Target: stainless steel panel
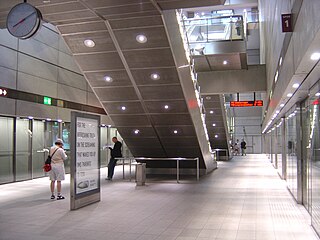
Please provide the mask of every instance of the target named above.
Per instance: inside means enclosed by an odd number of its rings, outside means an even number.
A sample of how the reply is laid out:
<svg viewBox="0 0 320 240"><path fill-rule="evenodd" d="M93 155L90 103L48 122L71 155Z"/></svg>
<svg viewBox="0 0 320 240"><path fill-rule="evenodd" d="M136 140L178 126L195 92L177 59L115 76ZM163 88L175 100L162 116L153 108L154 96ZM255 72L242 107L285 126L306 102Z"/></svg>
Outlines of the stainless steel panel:
<svg viewBox="0 0 320 240"><path fill-rule="evenodd" d="M171 137L161 138L163 144L165 148L178 148L182 147L183 148L196 147L194 148L198 147L198 140L196 136L192 137L180 136L182 137Z"/></svg>

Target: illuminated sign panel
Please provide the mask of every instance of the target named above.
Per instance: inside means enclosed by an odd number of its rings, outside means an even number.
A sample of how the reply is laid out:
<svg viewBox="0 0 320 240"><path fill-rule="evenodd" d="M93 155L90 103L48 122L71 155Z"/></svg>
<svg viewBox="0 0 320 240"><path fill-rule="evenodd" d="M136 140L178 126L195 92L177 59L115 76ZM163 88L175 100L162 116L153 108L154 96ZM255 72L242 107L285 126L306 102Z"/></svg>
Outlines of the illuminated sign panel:
<svg viewBox="0 0 320 240"><path fill-rule="evenodd" d="M253 107L257 106L258 107L262 107L263 105L263 101L261 100L257 100L255 101L231 101L230 103L230 107Z"/></svg>
<svg viewBox="0 0 320 240"><path fill-rule="evenodd" d="M4 89L0 88L0 96L6 96L8 92L6 91L8 90Z"/></svg>
<svg viewBox="0 0 320 240"><path fill-rule="evenodd" d="M46 105L52 105L52 99L49 97L44 97L43 103Z"/></svg>

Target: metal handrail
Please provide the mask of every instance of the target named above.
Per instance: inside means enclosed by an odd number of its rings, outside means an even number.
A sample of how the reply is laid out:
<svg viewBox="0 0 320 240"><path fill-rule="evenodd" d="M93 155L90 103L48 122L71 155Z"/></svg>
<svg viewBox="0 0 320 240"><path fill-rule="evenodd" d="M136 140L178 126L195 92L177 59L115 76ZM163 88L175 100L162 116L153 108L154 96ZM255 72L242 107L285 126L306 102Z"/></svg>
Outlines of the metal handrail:
<svg viewBox="0 0 320 240"><path fill-rule="evenodd" d="M165 161L176 161L177 163L177 183L179 183L180 176L180 172L179 161L196 161L197 165L197 169L196 173L197 181L199 181L200 171L199 162L199 158L180 158L182 157L176 158L159 158L141 157L123 157L121 158L114 158L117 160L122 160L123 170L123 179L125 179L125 172L124 168L125 164L125 160L129 160L129 164L130 180L131 182L131 174L132 164L132 160L149 161L156 161L160 160Z"/></svg>

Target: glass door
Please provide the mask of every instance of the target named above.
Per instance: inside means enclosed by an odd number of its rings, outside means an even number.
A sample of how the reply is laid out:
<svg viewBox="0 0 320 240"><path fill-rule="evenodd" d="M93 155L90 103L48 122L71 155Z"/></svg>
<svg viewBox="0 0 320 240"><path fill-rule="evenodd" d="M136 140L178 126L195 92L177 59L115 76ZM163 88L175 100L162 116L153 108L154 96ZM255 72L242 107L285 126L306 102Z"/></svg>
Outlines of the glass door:
<svg viewBox="0 0 320 240"><path fill-rule="evenodd" d="M0 161L1 165L0 172L0 184L3 183L13 182L14 181L13 170L13 139L14 123L14 119L12 118L0 117L0 130L2 138L1 137L0 144Z"/></svg>
<svg viewBox="0 0 320 240"><path fill-rule="evenodd" d="M45 174L42 168L46 158L47 154L44 150L45 146L44 135L45 123L42 121L33 121L33 125L32 146L32 160L33 178L41 177L45 176Z"/></svg>
<svg viewBox="0 0 320 240"><path fill-rule="evenodd" d="M32 120L26 119L16 119L16 160L15 169L16 177L16 181L26 180L31 179L32 175L32 158L31 154L32 134Z"/></svg>

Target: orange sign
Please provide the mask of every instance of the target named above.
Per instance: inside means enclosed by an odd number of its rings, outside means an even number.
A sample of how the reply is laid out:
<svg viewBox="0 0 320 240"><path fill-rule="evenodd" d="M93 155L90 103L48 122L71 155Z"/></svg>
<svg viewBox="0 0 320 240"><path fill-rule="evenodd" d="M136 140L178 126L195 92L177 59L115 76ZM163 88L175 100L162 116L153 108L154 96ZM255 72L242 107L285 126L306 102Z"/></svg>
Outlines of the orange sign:
<svg viewBox="0 0 320 240"><path fill-rule="evenodd" d="M252 107L256 106L261 107L263 106L263 100L257 100L255 101L231 101L230 103L230 107Z"/></svg>

